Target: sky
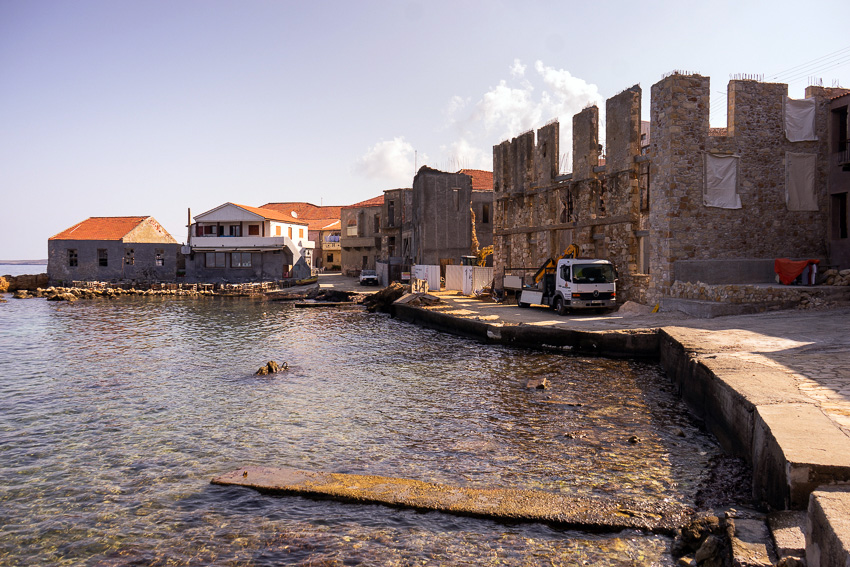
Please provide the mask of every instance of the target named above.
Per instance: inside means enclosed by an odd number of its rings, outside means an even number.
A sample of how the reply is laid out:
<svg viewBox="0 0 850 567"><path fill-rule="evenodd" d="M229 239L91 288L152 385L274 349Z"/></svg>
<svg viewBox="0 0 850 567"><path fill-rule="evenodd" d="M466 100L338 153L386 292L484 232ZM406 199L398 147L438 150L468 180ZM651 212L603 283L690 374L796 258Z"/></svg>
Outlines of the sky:
<svg viewBox="0 0 850 567"><path fill-rule="evenodd" d="M846 33L846 0L823 0L810 4L780 1L687 2L440 0L329 1L203 0L0 0L0 260L46 259L48 238L91 216L154 216L179 242L186 242L187 219L227 202L256 206L278 201L305 201L320 205L348 205L380 195L386 189L411 186L416 169L424 165L447 171L468 168L492 170L492 146L558 118L561 123L561 156L569 164L571 116L636 84L643 88L643 119L649 119L650 87L674 70L711 76L711 126L724 126L726 86L731 75L744 74L789 84L789 97L802 98L809 82L850 87L850 38Z"/></svg>

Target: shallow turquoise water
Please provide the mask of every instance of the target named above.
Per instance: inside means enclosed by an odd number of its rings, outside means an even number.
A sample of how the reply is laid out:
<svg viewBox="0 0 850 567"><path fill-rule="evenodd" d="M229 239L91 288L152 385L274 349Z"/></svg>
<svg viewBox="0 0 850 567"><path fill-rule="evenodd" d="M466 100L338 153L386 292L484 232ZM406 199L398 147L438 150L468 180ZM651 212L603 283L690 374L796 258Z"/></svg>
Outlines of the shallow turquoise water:
<svg viewBox="0 0 850 567"><path fill-rule="evenodd" d="M288 466L306 469L393 476L473 486L511 486L580 493L599 498L626 496L655 501L670 499L689 504L705 480L708 460L719 450L691 425L655 365L575 357L490 346L425 330L362 311L297 310L282 304L246 300L128 298L67 303L10 299L0 306L0 455L4 468L0 492L0 565L233 565L440 564L671 565L668 538L632 532L602 536L562 531L539 525L513 525L428 513L259 494L250 490L209 485L210 478L244 465ZM252 375L270 359L289 362L290 370L268 378ZM545 391L525 389L527 378L547 376L553 387ZM634 434L643 440L637 445L626 440ZM677 427L687 432L684 438L672 434Z"/></svg>

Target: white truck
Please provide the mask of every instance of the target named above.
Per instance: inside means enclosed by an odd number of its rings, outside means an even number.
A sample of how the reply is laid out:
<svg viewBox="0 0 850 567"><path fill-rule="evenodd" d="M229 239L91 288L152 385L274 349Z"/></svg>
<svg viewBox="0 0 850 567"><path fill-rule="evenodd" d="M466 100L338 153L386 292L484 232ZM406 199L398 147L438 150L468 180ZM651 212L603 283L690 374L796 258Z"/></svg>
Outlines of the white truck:
<svg viewBox="0 0 850 567"><path fill-rule="evenodd" d="M616 293L617 273L612 263L606 260L574 258L560 258L556 263L550 260L539 269L530 285L522 285L517 294L518 307L528 307L532 304L548 306L555 309L559 315L565 315L568 310L581 309L595 309L602 311L616 307ZM506 289L508 285L506 276Z"/></svg>

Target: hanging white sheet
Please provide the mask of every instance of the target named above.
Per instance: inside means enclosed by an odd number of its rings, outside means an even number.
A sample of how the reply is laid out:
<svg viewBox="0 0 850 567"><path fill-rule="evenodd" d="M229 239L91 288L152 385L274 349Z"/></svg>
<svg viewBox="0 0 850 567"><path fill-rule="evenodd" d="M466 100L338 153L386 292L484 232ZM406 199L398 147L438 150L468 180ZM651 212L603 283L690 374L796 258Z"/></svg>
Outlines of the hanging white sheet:
<svg viewBox="0 0 850 567"><path fill-rule="evenodd" d="M787 139L792 142L807 141L813 141L818 139L815 133L815 125L816 103L815 99L793 99L786 97L785 110L785 130Z"/></svg>
<svg viewBox="0 0 850 567"><path fill-rule="evenodd" d="M786 152L785 167L786 204L789 211L818 211L818 206L815 191L816 154L809 154Z"/></svg>
<svg viewBox="0 0 850 567"><path fill-rule="evenodd" d="M738 156L705 154L705 184L703 196L705 206L732 209L742 209L740 198L737 192L737 178Z"/></svg>

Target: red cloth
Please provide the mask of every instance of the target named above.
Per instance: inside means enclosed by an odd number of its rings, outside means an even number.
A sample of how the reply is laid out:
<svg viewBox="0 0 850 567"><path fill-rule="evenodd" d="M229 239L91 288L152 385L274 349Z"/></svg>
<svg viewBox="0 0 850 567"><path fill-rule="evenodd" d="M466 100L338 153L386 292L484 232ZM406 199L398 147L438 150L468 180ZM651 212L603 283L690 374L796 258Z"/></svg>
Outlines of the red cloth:
<svg viewBox="0 0 850 567"><path fill-rule="evenodd" d="M775 259L775 273L779 275L780 280L782 284L789 285L811 264L819 264L819 260L815 259L795 261L785 258Z"/></svg>

